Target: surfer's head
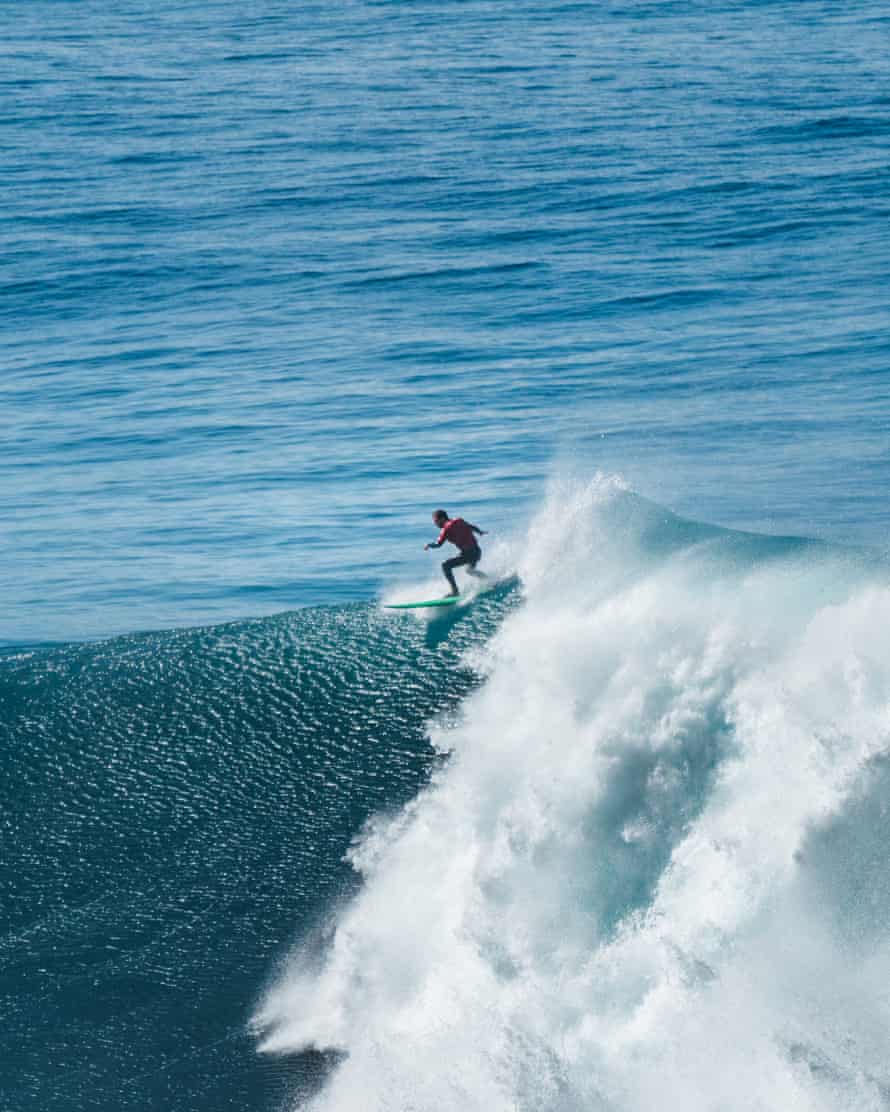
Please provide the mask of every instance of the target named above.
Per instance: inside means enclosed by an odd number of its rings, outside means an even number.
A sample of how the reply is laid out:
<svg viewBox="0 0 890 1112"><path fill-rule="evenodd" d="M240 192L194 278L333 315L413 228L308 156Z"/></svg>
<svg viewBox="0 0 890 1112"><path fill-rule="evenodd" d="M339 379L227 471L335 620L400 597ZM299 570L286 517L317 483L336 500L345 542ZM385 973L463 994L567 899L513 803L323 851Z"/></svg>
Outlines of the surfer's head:
<svg viewBox="0 0 890 1112"><path fill-rule="evenodd" d="M437 525L442 526L449 520L447 512L442 509L438 509L433 512L432 517L433 520Z"/></svg>

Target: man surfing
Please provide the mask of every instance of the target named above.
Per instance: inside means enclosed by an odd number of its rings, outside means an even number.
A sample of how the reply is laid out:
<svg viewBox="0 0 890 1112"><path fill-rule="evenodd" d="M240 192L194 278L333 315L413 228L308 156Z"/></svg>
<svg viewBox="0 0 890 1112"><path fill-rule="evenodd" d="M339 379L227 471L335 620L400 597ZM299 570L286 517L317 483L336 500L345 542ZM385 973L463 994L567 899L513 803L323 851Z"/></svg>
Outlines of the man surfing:
<svg viewBox="0 0 890 1112"><path fill-rule="evenodd" d="M451 519L443 509L437 509L432 515L432 520L440 530L439 539L424 546L424 550L441 547L447 541L460 549L460 554L442 562L442 569L451 589L445 597L457 596L459 592L453 574L453 568L466 565L469 574L479 578L486 578L485 573L476 570L476 565L481 558L481 550L474 534L485 535L485 531L459 517Z"/></svg>

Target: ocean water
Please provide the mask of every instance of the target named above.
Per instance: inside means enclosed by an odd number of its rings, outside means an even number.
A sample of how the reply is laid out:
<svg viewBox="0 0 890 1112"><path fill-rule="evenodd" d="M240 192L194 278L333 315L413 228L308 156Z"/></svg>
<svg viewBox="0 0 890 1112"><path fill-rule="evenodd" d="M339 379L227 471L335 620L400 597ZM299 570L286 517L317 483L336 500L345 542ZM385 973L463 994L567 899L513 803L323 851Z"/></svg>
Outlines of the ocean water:
<svg viewBox="0 0 890 1112"><path fill-rule="evenodd" d="M283 3L0 0L0 416L0 831L0 1106L4 1111L517 1110L870 1112L889 1108L890 550L890 15L877 3L656 0L623 4L522 1ZM404 614L379 605L442 590L429 512L439 504L480 524L493 589L441 615Z"/></svg>

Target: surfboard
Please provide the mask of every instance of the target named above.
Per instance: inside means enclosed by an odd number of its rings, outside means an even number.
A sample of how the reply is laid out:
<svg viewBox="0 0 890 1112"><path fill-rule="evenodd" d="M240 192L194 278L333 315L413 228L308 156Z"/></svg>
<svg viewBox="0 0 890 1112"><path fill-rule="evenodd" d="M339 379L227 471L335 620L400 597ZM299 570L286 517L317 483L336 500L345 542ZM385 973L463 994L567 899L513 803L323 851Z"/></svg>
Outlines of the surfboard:
<svg viewBox="0 0 890 1112"><path fill-rule="evenodd" d="M461 601L461 596L451 596L429 600L395 604L387 604L385 608L394 609L405 609L435 607L449 606Z"/></svg>

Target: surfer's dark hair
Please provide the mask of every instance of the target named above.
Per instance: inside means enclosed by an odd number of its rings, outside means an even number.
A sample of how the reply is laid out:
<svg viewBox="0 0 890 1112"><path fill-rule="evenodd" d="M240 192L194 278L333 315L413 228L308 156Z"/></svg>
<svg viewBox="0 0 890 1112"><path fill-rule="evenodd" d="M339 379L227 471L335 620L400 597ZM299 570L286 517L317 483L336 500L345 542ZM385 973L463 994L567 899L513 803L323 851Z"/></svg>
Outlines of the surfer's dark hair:
<svg viewBox="0 0 890 1112"><path fill-rule="evenodd" d="M440 508L434 511L433 516L435 518L444 517L447 519L449 516L446 510Z"/></svg>

